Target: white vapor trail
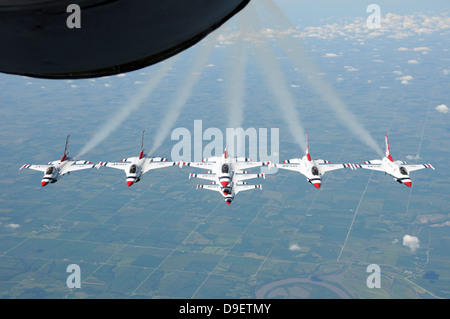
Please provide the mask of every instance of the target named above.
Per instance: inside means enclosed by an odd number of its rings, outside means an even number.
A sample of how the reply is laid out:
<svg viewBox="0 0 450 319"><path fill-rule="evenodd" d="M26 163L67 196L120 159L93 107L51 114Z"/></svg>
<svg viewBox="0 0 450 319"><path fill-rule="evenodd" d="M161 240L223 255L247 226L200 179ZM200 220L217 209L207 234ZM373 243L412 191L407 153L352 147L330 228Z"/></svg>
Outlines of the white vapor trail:
<svg viewBox="0 0 450 319"><path fill-rule="evenodd" d="M282 115L289 128L296 143L301 147L303 151L306 151L305 135L305 131L301 123L300 119L293 96L289 90L284 76L278 63L272 48L262 42L259 47L255 51L255 55L264 74L264 78L268 86L272 91L276 98L278 105L282 111ZM258 22L253 8L249 8L248 13L248 17L253 27L259 30L260 26Z"/></svg>
<svg viewBox="0 0 450 319"><path fill-rule="evenodd" d="M169 134L170 130L173 126L179 117L186 102L189 98L192 92L194 87L198 82L205 67L215 47L216 39L212 33L205 41L205 43L199 43L198 46L200 50L194 62L190 71L187 75L183 83L183 85L176 93L174 102L167 108L166 115L162 121L156 135L151 149L148 154L150 156L161 146L164 140Z"/></svg>
<svg viewBox="0 0 450 319"><path fill-rule="evenodd" d="M376 151L379 155L384 156L383 152L367 130L363 126L353 113L350 110L347 104L343 102L332 86L320 75L319 69L314 63L303 46L295 41L293 41L286 36L281 36L276 38L281 48L284 50L288 57L304 75L311 85L327 104L332 109L343 124L361 141ZM277 5L271 0L259 0L265 7L267 12L274 18L276 23L282 27L288 29L295 27L288 19Z"/></svg>
<svg viewBox="0 0 450 319"><path fill-rule="evenodd" d="M240 14L238 17L240 32L237 37L237 43L235 44L235 48L231 55L232 63L230 63L232 66L227 80L227 89L225 101L227 104L229 100L230 109L228 123L228 127L233 128L237 128L242 126L243 118L243 112L245 105L244 101L245 83L245 69L247 64L248 56L247 49L243 40L247 30L246 22Z"/></svg>
<svg viewBox="0 0 450 319"><path fill-rule="evenodd" d="M80 151L76 158L79 158L94 148L106 139L111 134L129 117L131 113L137 110L146 100L152 93L171 68L177 59L177 57L173 57L162 63L160 69L151 75L151 77L144 85L136 96L125 106L119 109L117 113L105 123L101 126L91 139Z"/></svg>
<svg viewBox="0 0 450 319"><path fill-rule="evenodd" d="M236 38L236 42L230 55L229 65L230 65L228 74L226 80L226 91L224 101L226 105L226 108L229 108L228 117L228 128L241 128L243 123L245 103L245 74L248 58L248 51L243 38L246 36L248 27L245 19L243 19L242 15L238 15L238 26L239 32ZM229 154L236 154L239 156L245 156L245 145L241 145L241 143L236 143L234 147L239 148L234 150L228 148ZM240 135L241 131L237 131L236 135ZM243 137L241 136L237 136L240 141Z"/></svg>

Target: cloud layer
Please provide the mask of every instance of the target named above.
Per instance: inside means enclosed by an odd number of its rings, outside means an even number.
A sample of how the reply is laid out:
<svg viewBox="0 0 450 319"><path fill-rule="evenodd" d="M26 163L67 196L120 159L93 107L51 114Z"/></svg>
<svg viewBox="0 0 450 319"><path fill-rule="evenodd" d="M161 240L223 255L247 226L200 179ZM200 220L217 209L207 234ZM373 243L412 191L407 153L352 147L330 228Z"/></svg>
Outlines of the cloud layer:
<svg viewBox="0 0 450 319"><path fill-rule="evenodd" d="M376 29L372 29L368 27L366 17L362 16L342 21L331 23L327 23L317 26L299 26L282 29L264 28L260 32L246 35L246 41L251 41L257 43L261 42L261 38L275 38L289 36L306 39L310 38L329 39L337 38L352 39L363 42L368 39L384 36L390 38L401 39L429 35L433 33L439 33L441 34L450 32L450 17L447 12L439 15L429 15L418 13L407 15L403 15L388 13L381 17L381 27ZM238 32L220 36L220 45L233 44L236 36L240 36ZM427 47L410 48L402 47L396 50L403 51L413 51L427 54L431 49ZM336 53L327 53L325 57L333 57L338 56Z"/></svg>

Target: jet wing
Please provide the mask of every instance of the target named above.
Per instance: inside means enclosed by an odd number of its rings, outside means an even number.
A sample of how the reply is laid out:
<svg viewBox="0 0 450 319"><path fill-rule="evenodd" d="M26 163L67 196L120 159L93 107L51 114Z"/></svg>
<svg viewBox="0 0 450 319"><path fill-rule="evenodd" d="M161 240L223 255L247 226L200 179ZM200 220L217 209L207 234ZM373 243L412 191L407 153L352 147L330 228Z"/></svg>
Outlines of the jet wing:
<svg viewBox="0 0 450 319"><path fill-rule="evenodd" d="M242 191L250 190L255 189L262 189L262 186L260 185L236 185L232 188L234 189L234 193L236 194Z"/></svg>
<svg viewBox="0 0 450 319"><path fill-rule="evenodd" d="M240 171L253 168L264 166L268 165L268 162L259 162L241 161L237 161L235 165L235 167L236 171Z"/></svg>
<svg viewBox="0 0 450 319"><path fill-rule="evenodd" d="M234 179L236 182L256 178L261 178L259 177L265 178L265 175L263 174L255 174L241 173L237 173L234 175Z"/></svg>
<svg viewBox="0 0 450 319"><path fill-rule="evenodd" d="M131 162L136 161L140 158L136 157L127 157L129 158L125 158L120 161L122 162Z"/></svg>
<svg viewBox="0 0 450 319"><path fill-rule="evenodd" d="M70 172L75 171L87 169L96 167L95 166L95 164L82 164L76 165L78 164L73 164L67 167L63 167L61 171L60 170L60 175L63 175Z"/></svg>
<svg viewBox="0 0 450 319"><path fill-rule="evenodd" d="M33 170L45 172L46 171L48 167L53 166L51 165L37 165L29 164L25 164L18 170L22 170L24 168L31 169Z"/></svg>
<svg viewBox="0 0 450 319"><path fill-rule="evenodd" d="M216 174L198 174L190 173L189 178L198 178L207 180L216 181L217 181L217 177Z"/></svg>
<svg viewBox="0 0 450 319"><path fill-rule="evenodd" d="M184 163L185 166L195 167L205 169L213 169L218 164L215 162L187 162L189 163Z"/></svg>
<svg viewBox="0 0 450 319"><path fill-rule="evenodd" d="M364 162L364 164L373 164L378 165L382 163L382 160L378 159L373 160Z"/></svg>
<svg viewBox="0 0 450 319"><path fill-rule="evenodd" d="M386 169L382 168L381 164L354 164L353 163L354 167L358 167L360 168L372 170L385 172L385 170Z"/></svg>
<svg viewBox="0 0 450 319"><path fill-rule="evenodd" d="M47 163L47 164L52 165L56 165L61 163L61 161L59 160L55 160L57 161L52 161Z"/></svg>
<svg viewBox="0 0 450 319"><path fill-rule="evenodd" d="M325 173L326 172L335 170L344 168L348 167L350 167L344 164L330 164L326 163L324 164L319 164L320 170Z"/></svg>
<svg viewBox="0 0 450 319"><path fill-rule="evenodd" d="M432 165L428 163L429 164L419 164L415 165L411 164L403 165L409 172L418 170L426 168L432 168L434 171L435 169Z"/></svg>
<svg viewBox="0 0 450 319"><path fill-rule="evenodd" d="M129 163L121 162L122 163L108 162L101 162L97 165L118 169L120 169L126 171L128 166L130 165Z"/></svg>
<svg viewBox="0 0 450 319"><path fill-rule="evenodd" d="M279 168L293 171L298 172L304 175L305 175L304 169L302 167L299 163L283 163L281 164L275 164L276 167Z"/></svg>
<svg viewBox="0 0 450 319"><path fill-rule="evenodd" d="M221 187L219 185L215 184L213 185L197 185L197 189L201 188L214 191L217 191L221 193Z"/></svg>
<svg viewBox="0 0 450 319"><path fill-rule="evenodd" d="M175 164L175 162L168 162L167 159L163 158L150 158L146 159L142 167L142 175L150 170L167 167L176 165Z"/></svg>

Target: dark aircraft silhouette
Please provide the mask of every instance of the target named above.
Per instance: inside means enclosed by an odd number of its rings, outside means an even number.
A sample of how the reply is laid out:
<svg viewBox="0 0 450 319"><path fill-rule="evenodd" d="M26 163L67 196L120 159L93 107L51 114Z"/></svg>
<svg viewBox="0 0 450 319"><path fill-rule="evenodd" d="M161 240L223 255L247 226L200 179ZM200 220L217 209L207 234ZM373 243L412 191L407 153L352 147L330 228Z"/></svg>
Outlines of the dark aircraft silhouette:
<svg viewBox="0 0 450 319"><path fill-rule="evenodd" d="M132 71L160 62L190 47L219 27L248 4L250 0L65 0L0 0L0 42L2 46L0 53L0 72L43 78L60 79L69 79L98 77ZM72 4L79 5L77 25L74 25L76 10L68 7Z"/></svg>

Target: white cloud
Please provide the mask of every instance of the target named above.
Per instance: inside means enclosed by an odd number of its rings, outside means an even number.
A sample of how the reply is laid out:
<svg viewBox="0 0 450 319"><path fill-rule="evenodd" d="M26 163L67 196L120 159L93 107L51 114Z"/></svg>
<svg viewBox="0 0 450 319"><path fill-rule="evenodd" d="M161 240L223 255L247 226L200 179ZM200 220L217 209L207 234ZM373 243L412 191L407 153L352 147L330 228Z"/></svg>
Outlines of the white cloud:
<svg viewBox="0 0 450 319"><path fill-rule="evenodd" d="M126 77L126 74L120 73L122 74L118 74L115 76L120 77Z"/></svg>
<svg viewBox="0 0 450 319"><path fill-rule="evenodd" d="M334 53L327 53L323 56L328 58L331 57L338 57L338 55Z"/></svg>
<svg viewBox="0 0 450 319"><path fill-rule="evenodd" d="M296 244L292 244L289 246L289 250L292 251L299 251L301 250L300 246L299 246Z"/></svg>
<svg viewBox="0 0 450 319"><path fill-rule="evenodd" d="M413 51L417 52L426 51L431 51L431 48L427 47L415 47L417 48L413 48Z"/></svg>
<svg viewBox="0 0 450 319"><path fill-rule="evenodd" d="M21 227L19 226L21 225L12 223L5 226L9 228L15 229Z"/></svg>
<svg viewBox="0 0 450 319"><path fill-rule="evenodd" d="M350 40L363 46L365 41L378 37L384 37L398 39L402 39L410 37L422 37L434 33L441 35L450 33L450 18L446 12L441 14L427 15L420 13L416 13L408 15L402 15L389 13L381 17L381 28L375 30L367 28L367 16L362 16L354 18L346 18L337 22L335 18L328 18L322 25L314 26L303 26L291 27L287 29L267 28L262 28L254 32L232 32L220 35L216 47L220 48L233 43L237 37L242 36L244 40L257 44L267 41L264 39L271 38L290 37L308 39L312 38L323 39L329 39L338 38L344 40ZM395 51L412 51L424 54L430 53L432 49L426 46L413 48L399 47ZM342 54L329 52L324 54L324 58L333 58L342 56Z"/></svg>
<svg viewBox="0 0 450 319"><path fill-rule="evenodd" d="M402 84L406 85L410 83L409 80L410 82L413 78L413 77L409 75L405 75L407 76L402 76L395 79L401 81L401 85Z"/></svg>
<svg viewBox="0 0 450 319"><path fill-rule="evenodd" d="M442 72L443 75L448 75L450 72L450 70L444 69Z"/></svg>
<svg viewBox="0 0 450 319"><path fill-rule="evenodd" d="M410 64L418 64L419 62L417 60L413 59L412 60L408 60L407 63Z"/></svg>
<svg viewBox="0 0 450 319"><path fill-rule="evenodd" d="M447 113L449 112L449 108L446 105L442 104L440 105L438 105L435 109L440 112L443 113Z"/></svg>
<svg viewBox="0 0 450 319"><path fill-rule="evenodd" d="M355 68L351 66L344 66L345 69L350 72L358 71L360 69Z"/></svg>
<svg viewBox="0 0 450 319"><path fill-rule="evenodd" d="M402 75L403 74L402 71L396 70L397 71L393 71L392 73L398 75Z"/></svg>
<svg viewBox="0 0 450 319"><path fill-rule="evenodd" d="M410 37L428 35L432 33L441 33L450 30L450 17L445 13L439 15L429 16L419 13L408 15L401 15L390 13L385 14L387 15L381 17L381 27L375 31L367 27L366 17L358 17L343 23L330 23L319 26L308 26L300 30L290 30L295 33L294 37L329 39L337 37L343 37L346 39L354 39L363 43L363 38L372 38L382 36L386 36L390 38L400 39ZM401 47L397 51L406 51L413 50L417 52L428 53L432 49L428 47L419 47L412 49ZM272 29L270 35L274 34Z"/></svg>
<svg viewBox="0 0 450 319"><path fill-rule="evenodd" d="M414 236L406 235L403 238L403 246L410 248L411 252L414 253L419 247L420 242L418 238Z"/></svg>

